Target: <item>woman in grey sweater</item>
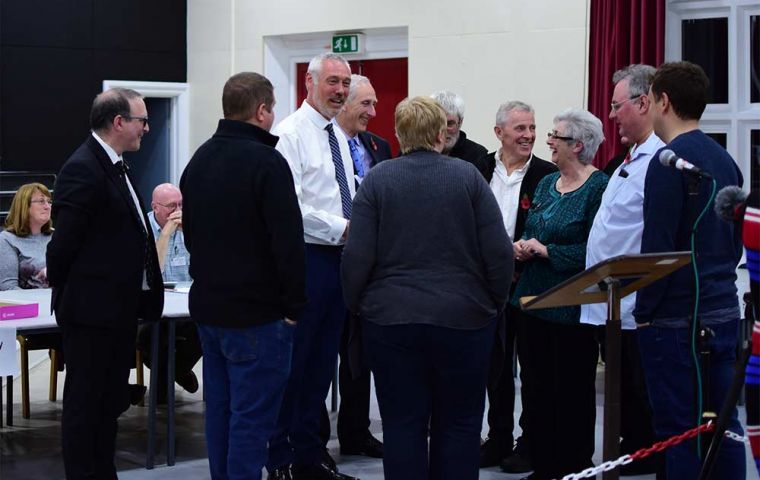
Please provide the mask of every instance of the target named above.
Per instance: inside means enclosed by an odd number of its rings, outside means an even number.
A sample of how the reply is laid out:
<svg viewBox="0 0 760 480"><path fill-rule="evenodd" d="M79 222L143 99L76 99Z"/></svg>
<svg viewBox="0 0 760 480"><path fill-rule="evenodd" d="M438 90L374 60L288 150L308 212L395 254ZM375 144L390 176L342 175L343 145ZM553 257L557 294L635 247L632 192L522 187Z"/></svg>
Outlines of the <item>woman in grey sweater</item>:
<svg viewBox="0 0 760 480"><path fill-rule="evenodd" d="M46 266L45 253L52 234L51 207L52 203L50 191L41 183L30 183L20 187L12 201L9 213L5 221L5 229L0 234L0 290L40 288L47 288Z"/></svg>
<svg viewBox="0 0 760 480"><path fill-rule="evenodd" d="M384 471L386 479L474 480L478 478L479 446L487 373L498 313L504 308L512 278L513 252L496 199L475 166L440 154L445 139L446 117L442 108L430 98L417 97L400 102L395 111L396 131L404 156L378 165L367 174L354 200L351 222L341 267L344 295L348 308L360 317L366 357L374 374L385 444Z"/></svg>

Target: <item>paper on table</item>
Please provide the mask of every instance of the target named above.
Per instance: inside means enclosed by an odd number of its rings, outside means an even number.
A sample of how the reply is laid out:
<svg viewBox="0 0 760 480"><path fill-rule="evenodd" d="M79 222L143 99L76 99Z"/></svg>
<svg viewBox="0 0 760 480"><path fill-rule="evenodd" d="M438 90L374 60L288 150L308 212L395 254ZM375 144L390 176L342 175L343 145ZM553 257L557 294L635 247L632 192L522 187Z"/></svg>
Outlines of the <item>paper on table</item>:
<svg viewBox="0 0 760 480"><path fill-rule="evenodd" d="M19 375L18 357L16 353L16 327L6 327L0 326L0 376Z"/></svg>

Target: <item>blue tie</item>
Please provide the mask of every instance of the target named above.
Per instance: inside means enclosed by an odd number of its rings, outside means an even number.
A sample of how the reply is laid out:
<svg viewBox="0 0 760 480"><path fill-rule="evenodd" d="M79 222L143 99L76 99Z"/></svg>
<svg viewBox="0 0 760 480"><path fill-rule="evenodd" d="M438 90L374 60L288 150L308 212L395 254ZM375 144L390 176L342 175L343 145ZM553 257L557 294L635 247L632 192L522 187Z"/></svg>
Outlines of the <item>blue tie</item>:
<svg viewBox="0 0 760 480"><path fill-rule="evenodd" d="M352 201L343 163L339 145L333 129L333 125L329 122L325 128L328 133L332 159L335 167L335 177L339 187L343 214L344 218L350 219L351 215Z"/></svg>
<svg viewBox="0 0 760 480"><path fill-rule="evenodd" d="M356 168L357 175L361 178L363 178L365 173L364 170L364 165L362 160L362 156L359 150L356 138L351 138L348 142L350 149L350 153L354 164Z"/></svg>

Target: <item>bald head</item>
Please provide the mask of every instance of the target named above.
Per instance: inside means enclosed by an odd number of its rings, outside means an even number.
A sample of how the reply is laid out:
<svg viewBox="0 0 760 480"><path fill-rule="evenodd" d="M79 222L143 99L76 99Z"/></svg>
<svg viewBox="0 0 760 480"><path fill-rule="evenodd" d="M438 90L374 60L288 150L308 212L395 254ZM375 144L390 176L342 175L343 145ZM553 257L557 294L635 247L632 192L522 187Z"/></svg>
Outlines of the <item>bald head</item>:
<svg viewBox="0 0 760 480"><path fill-rule="evenodd" d="M170 214L177 210L182 210L182 195L179 189L170 183L166 183L156 186L153 192L151 206L155 216L156 222L163 228Z"/></svg>

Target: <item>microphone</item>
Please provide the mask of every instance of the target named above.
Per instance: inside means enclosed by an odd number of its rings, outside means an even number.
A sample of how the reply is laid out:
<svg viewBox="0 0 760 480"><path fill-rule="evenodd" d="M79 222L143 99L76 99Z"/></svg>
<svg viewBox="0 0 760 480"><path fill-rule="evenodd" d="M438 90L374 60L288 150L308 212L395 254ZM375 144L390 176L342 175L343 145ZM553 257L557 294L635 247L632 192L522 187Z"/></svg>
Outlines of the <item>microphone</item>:
<svg viewBox="0 0 760 480"><path fill-rule="evenodd" d="M737 186L726 186L717 193L714 204L714 210L719 217L724 220L730 222L739 222L743 220L748 194Z"/></svg>
<svg viewBox="0 0 760 480"><path fill-rule="evenodd" d="M660 163L664 166L668 166L673 167L686 173L699 178L712 179L712 176L708 173L699 169L699 168L687 161L678 157L672 150L666 149L661 151L659 157Z"/></svg>

